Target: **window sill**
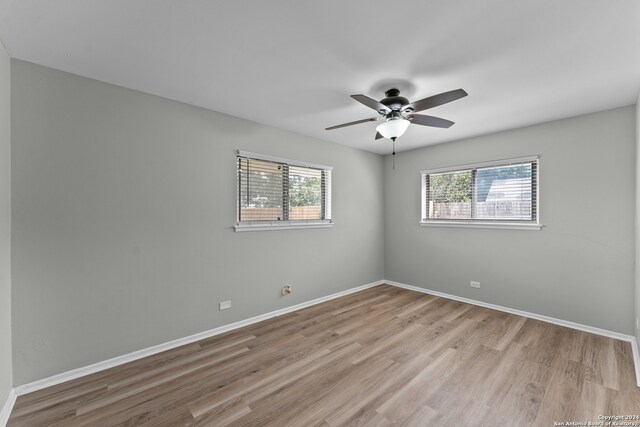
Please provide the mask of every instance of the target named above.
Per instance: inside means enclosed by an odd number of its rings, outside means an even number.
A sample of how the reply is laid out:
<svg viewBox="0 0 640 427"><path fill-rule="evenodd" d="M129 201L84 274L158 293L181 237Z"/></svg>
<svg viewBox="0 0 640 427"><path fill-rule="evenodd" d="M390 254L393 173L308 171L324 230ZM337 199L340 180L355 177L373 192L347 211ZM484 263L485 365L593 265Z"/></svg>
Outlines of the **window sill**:
<svg viewBox="0 0 640 427"><path fill-rule="evenodd" d="M233 227L236 232L264 231L279 230L305 229L326 228L331 228L335 224L331 222L311 222L307 223L287 222L271 222L267 221L265 222L242 224L237 224Z"/></svg>
<svg viewBox="0 0 640 427"><path fill-rule="evenodd" d="M490 222L453 221L421 221L420 226L450 227L473 228L496 229L507 229L524 230L537 231L544 227L540 224L534 223L520 223Z"/></svg>

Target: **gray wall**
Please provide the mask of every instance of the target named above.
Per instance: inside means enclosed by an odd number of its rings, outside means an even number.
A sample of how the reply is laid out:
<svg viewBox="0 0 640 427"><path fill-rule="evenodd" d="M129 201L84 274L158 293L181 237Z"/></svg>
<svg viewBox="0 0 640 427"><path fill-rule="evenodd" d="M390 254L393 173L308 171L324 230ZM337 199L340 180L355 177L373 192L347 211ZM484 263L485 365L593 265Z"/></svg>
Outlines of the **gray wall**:
<svg viewBox="0 0 640 427"><path fill-rule="evenodd" d="M634 305L634 235L635 189L634 106L617 109L401 153L397 156L395 171L391 170L391 157L385 157L385 277L390 280L628 334L632 333ZM425 169L530 155L540 154L540 216L544 228L540 231L427 227L420 227L420 170ZM481 289L469 288L469 280L481 281Z"/></svg>
<svg viewBox="0 0 640 427"><path fill-rule="evenodd" d="M10 60L4 49L0 43L0 409L1 409L12 386L11 322L11 191L10 114Z"/></svg>
<svg viewBox="0 0 640 427"><path fill-rule="evenodd" d="M177 338L382 279L383 275L383 157L279 130L251 122L12 59L13 321L14 380L21 384ZM333 166L333 218L336 224L332 229L290 230L236 233L232 230L236 209L235 148ZM293 286L294 293L285 299L279 292L285 281ZM218 302L231 298L234 308L218 312Z"/></svg>

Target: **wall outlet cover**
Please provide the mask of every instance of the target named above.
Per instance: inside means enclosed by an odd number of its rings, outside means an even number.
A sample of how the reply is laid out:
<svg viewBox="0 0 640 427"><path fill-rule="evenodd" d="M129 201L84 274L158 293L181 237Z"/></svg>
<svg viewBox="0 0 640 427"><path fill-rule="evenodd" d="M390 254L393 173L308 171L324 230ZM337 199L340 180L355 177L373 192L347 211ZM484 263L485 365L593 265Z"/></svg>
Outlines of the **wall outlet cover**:
<svg viewBox="0 0 640 427"><path fill-rule="evenodd" d="M475 281L471 281L470 284L471 287L476 288L480 288L480 282Z"/></svg>
<svg viewBox="0 0 640 427"><path fill-rule="evenodd" d="M227 300L229 301L221 301L219 304L219 310L225 310L231 308L232 306L231 300Z"/></svg>

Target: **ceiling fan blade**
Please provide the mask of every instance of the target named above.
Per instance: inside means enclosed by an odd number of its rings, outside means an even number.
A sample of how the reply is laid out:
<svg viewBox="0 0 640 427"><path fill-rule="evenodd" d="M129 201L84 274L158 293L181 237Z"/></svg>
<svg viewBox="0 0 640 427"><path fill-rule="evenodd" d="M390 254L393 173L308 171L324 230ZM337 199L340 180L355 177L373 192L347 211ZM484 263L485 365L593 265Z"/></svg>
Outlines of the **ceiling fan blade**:
<svg viewBox="0 0 640 427"><path fill-rule="evenodd" d="M381 113L385 113L391 111L390 108L379 102L367 96L360 94L351 95L352 98L357 101L368 107L373 109Z"/></svg>
<svg viewBox="0 0 640 427"><path fill-rule="evenodd" d="M376 140L384 138L379 132L377 132L375 137L375 141Z"/></svg>
<svg viewBox="0 0 640 427"><path fill-rule="evenodd" d="M459 99L468 95L467 92L462 89L458 89L446 92L419 100L409 104L403 108L403 112L410 108L416 112L436 107L453 101Z"/></svg>
<svg viewBox="0 0 640 427"><path fill-rule="evenodd" d="M372 121L376 121L379 119L376 117L374 118L369 118L355 121L329 127L324 130L331 130L348 126L364 123Z"/></svg>
<svg viewBox="0 0 640 427"><path fill-rule="evenodd" d="M448 128L452 126L454 122L444 119L432 116L416 114L409 117L409 120L414 124L433 127L444 128Z"/></svg>

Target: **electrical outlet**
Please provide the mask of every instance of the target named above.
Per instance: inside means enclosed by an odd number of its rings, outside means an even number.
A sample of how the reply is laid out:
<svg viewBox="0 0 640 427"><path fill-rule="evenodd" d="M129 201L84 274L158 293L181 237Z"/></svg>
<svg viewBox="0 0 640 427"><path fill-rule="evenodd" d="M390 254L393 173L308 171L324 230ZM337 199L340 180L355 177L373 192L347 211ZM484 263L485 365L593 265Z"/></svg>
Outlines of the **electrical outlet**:
<svg viewBox="0 0 640 427"><path fill-rule="evenodd" d="M638 317L636 317L636 329L639 330L640 328L640 321Z"/></svg>
<svg viewBox="0 0 640 427"><path fill-rule="evenodd" d="M471 281L470 284L471 287L474 288L480 288L480 282L475 281Z"/></svg>
<svg viewBox="0 0 640 427"><path fill-rule="evenodd" d="M288 295L292 293L292 287L290 285L286 284L285 285L282 289L282 295Z"/></svg>
<svg viewBox="0 0 640 427"><path fill-rule="evenodd" d="M219 304L219 310L224 310L229 309L232 307L232 303L231 300L227 300L229 301L221 301Z"/></svg>

